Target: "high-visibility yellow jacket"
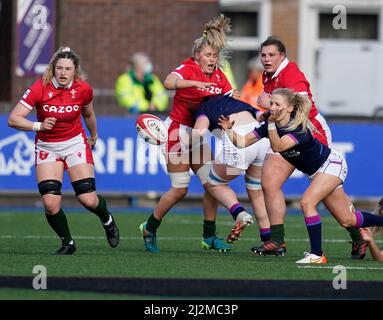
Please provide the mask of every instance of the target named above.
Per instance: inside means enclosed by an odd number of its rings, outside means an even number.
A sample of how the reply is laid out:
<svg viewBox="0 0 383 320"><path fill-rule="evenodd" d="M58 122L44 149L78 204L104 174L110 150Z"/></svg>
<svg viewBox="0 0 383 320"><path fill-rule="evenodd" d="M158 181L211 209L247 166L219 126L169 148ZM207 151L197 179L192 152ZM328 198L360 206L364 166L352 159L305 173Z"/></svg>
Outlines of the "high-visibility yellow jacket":
<svg viewBox="0 0 383 320"><path fill-rule="evenodd" d="M128 109L132 113L144 113L148 111L151 103L153 104L156 110L162 112L166 110L168 105L168 95L161 82L156 75L153 74L145 76L144 82L140 82L135 76L134 71L129 71L119 76L116 81L115 88L115 93L117 101L119 105Z"/></svg>
<svg viewBox="0 0 383 320"><path fill-rule="evenodd" d="M225 59L222 59L221 64L221 69L224 73L226 77L231 85L233 89L238 89L234 74L232 70L231 65L229 61Z"/></svg>

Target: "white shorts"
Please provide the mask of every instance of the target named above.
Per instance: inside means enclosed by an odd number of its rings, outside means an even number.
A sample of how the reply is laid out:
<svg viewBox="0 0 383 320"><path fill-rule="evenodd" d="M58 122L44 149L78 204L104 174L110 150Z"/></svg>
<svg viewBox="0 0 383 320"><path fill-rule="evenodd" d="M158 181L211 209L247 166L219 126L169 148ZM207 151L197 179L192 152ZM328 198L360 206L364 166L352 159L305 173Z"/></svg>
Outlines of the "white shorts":
<svg viewBox="0 0 383 320"><path fill-rule="evenodd" d="M233 144L225 132L222 138L223 146L222 163L242 170L247 170L251 165L262 166L265 158L266 154L270 147L269 139L264 138L249 146L245 148L238 148ZM238 134L243 136L250 132L254 130L255 127L259 126L258 123L248 123L250 124L242 125L237 127L233 127L233 130Z"/></svg>
<svg viewBox="0 0 383 320"><path fill-rule="evenodd" d="M87 142L86 137L82 133L70 139L65 141L55 142L45 142L38 139L35 146L35 163L36 165L44 163L59 161L63 161L65 168L69 168L74 166L80 164L88 163L93 164L93 159L91 150L89 145Z"/></svg>
<svg viewBox="0 0 383 320"><path fill-rule="evenodd" d="M333 149L331 149L331 153L327 159L323 164L313 175L309 176L310 181L317 173L324 173L335 176L342 180L343 184L344 183L347 176L348 170L347 162L346 161L344 157L337 151Z"/></svg>

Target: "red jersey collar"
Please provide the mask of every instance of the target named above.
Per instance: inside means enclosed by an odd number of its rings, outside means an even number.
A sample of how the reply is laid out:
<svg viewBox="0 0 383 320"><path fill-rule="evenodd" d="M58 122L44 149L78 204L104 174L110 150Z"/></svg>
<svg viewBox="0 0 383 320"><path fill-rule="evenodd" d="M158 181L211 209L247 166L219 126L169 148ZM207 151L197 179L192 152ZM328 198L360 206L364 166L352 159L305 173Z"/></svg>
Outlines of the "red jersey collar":
<svg viewBox="0 0 383 320"><path fill-rule="evenodd" d="M278 76L279 73L288 65L289 61L287 57L282 61L282 62L276 71L271 78L272 79L273 79Z"/></svg>

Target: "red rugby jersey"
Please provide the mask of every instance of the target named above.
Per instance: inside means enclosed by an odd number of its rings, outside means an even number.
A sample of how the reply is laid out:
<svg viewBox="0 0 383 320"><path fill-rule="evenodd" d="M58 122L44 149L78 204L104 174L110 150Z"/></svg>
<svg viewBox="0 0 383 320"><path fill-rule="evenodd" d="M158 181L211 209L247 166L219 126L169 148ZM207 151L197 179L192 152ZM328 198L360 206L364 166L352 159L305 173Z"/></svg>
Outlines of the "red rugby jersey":
<svg viewBox="0 0 383 320"><path fill-rule="evenodd" d="M312 94L310 90L310 85L305 76L299 69L297 65L285 58L279 67L274 74L270 77L265 71L263 74L263 78L264 92L271 94L275 89L280 88L288 88L292 90L297 93L307 94L312 104L312 106L309 115L309 119L313 120L318 113L317 109L314 102L312 98Z"/></svg>
<svg viewBox="0 0 383 320"><path fill-rule="evenodd" d="M74 137L83 132L83 128L81 120L81 110L89 104L93 98L93 89L86 81L73 81L65 88L61 87L54 77L51 82L44 87L42 79L37 80L24 94L20 101L23 106L30 110L36 107L37 120L41 122L48 117L54 117L58 120L52 130L48 131L41 131L37 132L36 139L48 142L53 142L64 141Z"/></svg>
<svg viewBox="0 0 383 320"><path fill-rule="evenodd" d="M201 68L193 58L190 58L186 60L172 72L180 77L182 79L214 83L217 84L208 89L200 89L195 87L182 89L177 89L173 101L173 106L169 116L173 120L193 128L195 121L193 113L198 109L201 100L206 96L222 94L230 94L233 90L229 82L223 72L218 67L209 78L203 72Z"/></svg>

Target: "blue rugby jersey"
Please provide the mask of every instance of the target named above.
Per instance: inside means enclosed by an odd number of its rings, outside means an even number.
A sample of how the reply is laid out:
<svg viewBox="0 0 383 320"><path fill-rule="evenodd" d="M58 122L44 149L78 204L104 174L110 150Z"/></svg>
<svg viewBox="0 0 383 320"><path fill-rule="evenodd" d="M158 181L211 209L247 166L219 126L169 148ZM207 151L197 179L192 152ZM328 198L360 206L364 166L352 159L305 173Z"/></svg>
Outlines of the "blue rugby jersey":
<svg viewBox="0 0 383 320"><path fill-rule="evenodd" d="M286 160L299 170L308 175L314 174L322 165L327 159L331 152L331 149L320 142L312 136L310 130L306 130L306 132L301 133L302 127L298 126L294 131L286 131L282 128L277 128L279 136L289 135L297 144L291 148L280 153L285 160ZM268 125L267 122L258 128L255 128L253 132L259 138L268 137Z"/></svg>
<svg viewBox="0 0 383 320"><path fill-rule="evenodd" d="M218 124L218 120L221 115L226 117L232 114L244 111L249 111L253 115L254 119L258 110L253 107L249 104L239 100L227 95L218 95L214 96L210 96L203 99L199 109L195 114L195 120L200 116L205 116L210 120L209 130L212 131L215 129L221 129Z"/></svg>

